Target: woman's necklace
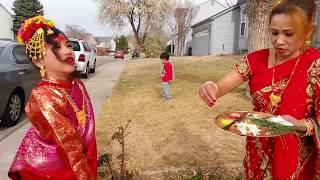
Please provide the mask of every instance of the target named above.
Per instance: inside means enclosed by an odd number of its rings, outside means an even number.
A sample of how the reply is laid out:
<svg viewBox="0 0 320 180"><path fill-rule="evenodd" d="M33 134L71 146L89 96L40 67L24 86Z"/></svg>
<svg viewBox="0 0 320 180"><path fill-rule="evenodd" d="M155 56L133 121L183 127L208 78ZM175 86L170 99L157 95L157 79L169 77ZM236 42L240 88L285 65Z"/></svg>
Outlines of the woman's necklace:
<svg viewBox="0 0 320 180"><path fill-rule="evenodd" d="M284 87L283 91L282 92L280 95L275 95L274 89L275 87L274 83L275 75L275 67L277 62L276 57L273 64L272 84L272 92L269 97L270 99L271 108L271 112L275 112L274 111L278 106L282 99L282 95L284 91L289 83L293 75L300 60L301 55L300 57L299 55L299 57L295 64L293 69L285 86Z"/></svg>
<svg viewBox="0 0 320 180"><path fill-rule="evenodd" d="M79 87L81 91L82 95L82 110L79 110L79 109L75 102L74 101L66 91L62 88L60 88L60 89L66 97L69 103L76 114L76 117L78 122L81 127L84 127L86 122L85 104L85 94L83 89L81 85L78 84Z"/></svg>

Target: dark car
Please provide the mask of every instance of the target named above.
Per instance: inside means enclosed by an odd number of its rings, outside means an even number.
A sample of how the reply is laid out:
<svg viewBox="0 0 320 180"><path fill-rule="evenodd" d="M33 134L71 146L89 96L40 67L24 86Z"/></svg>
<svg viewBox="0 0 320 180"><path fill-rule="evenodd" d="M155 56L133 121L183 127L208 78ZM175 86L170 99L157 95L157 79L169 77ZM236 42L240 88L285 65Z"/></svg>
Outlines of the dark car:
<svg viewBox="0 0 320 180"><path fill-rule="evenodd" d="M116 51L115 54L116 55L113 57L118 58L124 59L124 52L122 51Z"/></svg>
<svg viewBox="0 0 320 180"><path fill-rule="evenodd" d="M132 54L132 59L137 58L141 57L140 56L140 52L139 54L138 50L134 50L134 52Z"/></svg>
<svg viewBox="0 0 320 180"><path fill-rule="evenodd" d="M19 44L14 42L6 41L0 41L0 98L0 124L7 127L15 125L17 123L24 111L24 106L31 92L35 85L39 82L41 78L39 74L38 70L32 63L29 58L26 54L26 50L25 46Z"/></svg>

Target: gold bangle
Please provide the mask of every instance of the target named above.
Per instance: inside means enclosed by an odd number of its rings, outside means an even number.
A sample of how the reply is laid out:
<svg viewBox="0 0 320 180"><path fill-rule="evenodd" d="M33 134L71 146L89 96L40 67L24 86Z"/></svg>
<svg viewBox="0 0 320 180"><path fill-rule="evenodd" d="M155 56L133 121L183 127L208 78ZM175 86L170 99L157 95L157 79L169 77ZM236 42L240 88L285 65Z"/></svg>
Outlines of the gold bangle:
<svg viewBox="0 0 320 180"><path fill-rule="evenodd" d="M312 123L310 118L309 118L305 120L304 121L304 122L306 126L306 134L305 132L304 136L311 136L313 133L313 123Z"/></svg>
<svg viewBox="0 0 320 180"><path fill-rule="evenodd" d="M218 85L216 83L212 82L211 82L214 87L215 87L217 92L219 91Z"/></svg>
<svg viewBox="0 0 320 180"><path fill-rule="evenodd" d="M307 120L304 120L305 125L306 129L306 131L304 135L305 136L309 135L308 134L309 128L309 124L308 126Z"/></svg>
<svg viewBox="0 0 320 180"><path fill-rule="evenodd" d="M313 123L313 119L311 118L308 119L309 125L309 135L312 136L314 132L314 128L315 128Z"/></svg>

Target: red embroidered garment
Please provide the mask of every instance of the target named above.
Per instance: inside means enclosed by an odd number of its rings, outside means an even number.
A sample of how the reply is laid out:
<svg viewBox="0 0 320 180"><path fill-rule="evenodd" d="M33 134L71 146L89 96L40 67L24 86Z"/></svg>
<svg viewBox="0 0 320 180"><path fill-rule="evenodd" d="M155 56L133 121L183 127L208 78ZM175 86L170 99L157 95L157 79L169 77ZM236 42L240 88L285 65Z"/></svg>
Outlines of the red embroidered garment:
<svg viewBox="0 0 320 180"><path fill-rule="evenodd" d="M9 177L13 179L33 180L38 179L66 179L71 180L76 179L87 180L96 179L97 171L97 157L94 116L92 106L88 95L83 84L80 80L71 79L67 82L62 82L51 78L47 78L42 80L32 92L25 109L27 115L32 125L23 140L9 171ZM79 123L73 108L68 100L67 96L71 98L80 111L84 108L86 120L84 124Z"/></svg>
<svg viewBox="0 0 320 180"><path fill-rule="evenodd" d="M246 154L244 165L246 172L246 179L262 179L268 177L281 180L292 179L297 179L302 180L313 179L315 176L320 177L320 165L317 158L320 151L319 135L318 130L320 119L320 54L316 49L307 49L301 56L294 73L287 86L286 85L293 69L296 63L299 58L289 60L284 63L275 66L275 80L274 95L282 95L281 102L273 114L276 115L290 115L299 120L310 118L314 120L315 129L312 137L303 137L291 134L273 138L259 138L247 137ZM238 72L242 79L249 81L250 92L253 99L254 111L271 113L271 109L269 96L272 92L272 68L268 68L268 62L269 50L265 49L249 54L235 66L236 71Z"/></svg>

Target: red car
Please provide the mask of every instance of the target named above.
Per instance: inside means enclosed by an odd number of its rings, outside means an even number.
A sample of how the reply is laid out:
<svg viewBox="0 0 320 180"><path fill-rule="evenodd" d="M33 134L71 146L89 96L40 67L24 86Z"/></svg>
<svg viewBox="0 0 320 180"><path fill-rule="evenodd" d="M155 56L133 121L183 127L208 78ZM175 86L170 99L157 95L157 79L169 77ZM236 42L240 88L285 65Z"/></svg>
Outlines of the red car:
<svg viewBox="0 0 320 180"><path fill-rule="evenodd" d="M124 52L122 51L116 51L115 53L115 57L114 55L115 59L118 58L124 59Z"/></svg>

